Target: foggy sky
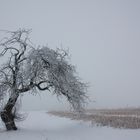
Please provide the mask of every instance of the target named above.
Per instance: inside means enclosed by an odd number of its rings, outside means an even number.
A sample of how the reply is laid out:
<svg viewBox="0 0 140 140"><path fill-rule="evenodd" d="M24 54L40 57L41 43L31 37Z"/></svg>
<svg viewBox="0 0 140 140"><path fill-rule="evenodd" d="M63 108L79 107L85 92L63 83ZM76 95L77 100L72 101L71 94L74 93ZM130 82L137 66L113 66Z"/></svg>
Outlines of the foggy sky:
<svg viewBox="0 0 140 140"><path fill-rule="evenodd" d="M80 77L86 82L88 82L90 87L88 93L91 100L88 107L101 107L105 108L135 106L140 106L140 30L140 0L0 0L0 29L11 30L15 30L22 28L32 29L31 38L32 42L37 45L44 45L48 44L49 47L54 49L58 47L62 47L69 50L71 57L71 61L77 68ZM24 96L23 107L25 109L62 109L67 107L65 101L61 100L60 102L48 92L36 97L28 95Z"/></svg>

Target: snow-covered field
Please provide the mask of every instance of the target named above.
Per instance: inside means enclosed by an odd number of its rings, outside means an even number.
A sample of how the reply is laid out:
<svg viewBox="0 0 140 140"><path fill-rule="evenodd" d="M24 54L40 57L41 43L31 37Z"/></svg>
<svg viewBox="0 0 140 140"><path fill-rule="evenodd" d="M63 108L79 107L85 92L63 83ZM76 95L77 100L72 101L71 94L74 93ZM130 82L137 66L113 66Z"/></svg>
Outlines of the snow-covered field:
<svg viewBox="0 0 140 140"><path fill-rule="evenodd" d="M7 132L2 124L0 122L0 140L139 140L140 138L140 129L117 129L109 127L100 127L94 126L89 123L81 121L77 121L71 120L67 118L62 118L54 116L44 112L33 111L28 113L28 117L24 121L20 122L17 122L19 129L18 131L11 131Z"/></svg>

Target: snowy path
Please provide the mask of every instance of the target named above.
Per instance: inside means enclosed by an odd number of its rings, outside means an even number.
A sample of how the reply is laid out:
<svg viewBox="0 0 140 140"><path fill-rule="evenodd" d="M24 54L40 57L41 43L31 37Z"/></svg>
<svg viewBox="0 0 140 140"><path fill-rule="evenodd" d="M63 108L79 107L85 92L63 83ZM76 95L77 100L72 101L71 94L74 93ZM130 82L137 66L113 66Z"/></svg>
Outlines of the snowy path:
<svg viewBox="0 0 140 140"><path fill-rule="evenodd" d="M130 130L118 129L103 127L99 127L91 126L90 124L78 121L73 121L65 118L61 118L50 115L44 112L30 112L26 120L22 122L18 123L19 130L17 131L13 131L9 132L5 131L5 130L1 124L0 125L0 140L139 140L140 138L140 130Z"/></svg>

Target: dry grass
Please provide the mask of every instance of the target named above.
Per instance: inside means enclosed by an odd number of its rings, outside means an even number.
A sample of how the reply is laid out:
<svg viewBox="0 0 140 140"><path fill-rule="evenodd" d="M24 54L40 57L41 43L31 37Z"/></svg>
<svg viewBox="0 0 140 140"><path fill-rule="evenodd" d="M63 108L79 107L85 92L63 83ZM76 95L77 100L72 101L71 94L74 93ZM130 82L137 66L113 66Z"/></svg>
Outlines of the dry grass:
<svg viewBox="0 0 140 140"><path fill-rule="evenodd" d="M49 112L49 113L57 116L70 118L74 120L78 120L89 121L94 125L107 126L115 127L116 128L139 129L140 127L140 108L129 108L125 109L103 109L97 110L99 109L94 109L86 110L85 114L79 115L73 112L61 111L55 111Z"/></svg>

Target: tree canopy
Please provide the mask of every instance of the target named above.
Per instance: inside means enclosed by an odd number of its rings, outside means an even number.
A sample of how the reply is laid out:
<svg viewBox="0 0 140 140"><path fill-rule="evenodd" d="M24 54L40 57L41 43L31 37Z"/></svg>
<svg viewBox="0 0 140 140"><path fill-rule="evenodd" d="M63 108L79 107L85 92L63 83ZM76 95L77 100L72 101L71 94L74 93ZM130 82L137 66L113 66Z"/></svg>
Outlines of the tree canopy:
<svg viewBox="0 0 140 140"><path fill-rule="evenodd" d="M40 94L40 91L49 91L59 96L64 95L75 110L80 111L83 109L83 105L85 101L86 97L86 91L87 87L85 83L81 82L80 78L76 74L75 66L69 64L69 59L67 51L62 49L58 49L54 50L46 46L39 46L36 48L33 46L29 38L30 31L26 30L20 30L12 32L7 31L8 35L1 40L0 45L2 49L0 56L3 57L8 55L8 59L5 63L1 65L0 74L0 99L3 100L9 93L9 99L7 103L4 108L4 110L11 112L19 96L23 93L35 92Z"/></svg>

